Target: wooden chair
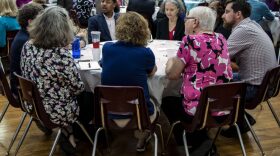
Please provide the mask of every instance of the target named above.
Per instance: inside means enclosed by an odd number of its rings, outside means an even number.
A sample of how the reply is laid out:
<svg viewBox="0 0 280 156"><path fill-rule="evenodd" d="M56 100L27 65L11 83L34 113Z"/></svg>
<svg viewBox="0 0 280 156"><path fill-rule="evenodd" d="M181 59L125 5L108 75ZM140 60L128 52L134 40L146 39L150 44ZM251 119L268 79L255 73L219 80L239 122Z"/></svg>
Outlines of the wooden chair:
<svg viewBox="0 0 280 156"><path fill-rule="evenodd" d="M28 124L20 140L16 149L15 154L16 155L21 146L34 119L38 120L42 123L48 128L51 129L55 128L59 128L59 129L49 155L50 156L52 156L55 150L55 147L60 137L62 129L64 128L63 125L54 124L49 118L49 116L46 112L44 108L40 94L36 85L33 81L30 80L16 74L15 74L17 77L19 81L20 87L20 97L22 105L22 108L27 112L30 117L29 123ZM83 125L78 121L75 122L80 126L80 127L87 137L91 142L93 145L93 142Z"/></svg>
<svg viewBox="0 0 280 156"><path fill-rule="evenodd" d="M108 86L100 85L95 88L95 95L97 103L95 111L96 109L95 115L96 123L101 126L96 132L94 142L93 152L92 155L95 156L98 137L101 130L115 129L122 130L138 130L142 131L148 129L146 130L150 130L154 137L155 141L154 155L156 156L157 154L158 141L157 136L155 132L155 126L157 125L160 129L162 145L162 151L164 148L163 139L161 126L157 123L157 117L153 123L151 123L148 113L143 91L142 87L134 86ZM113 117L109 117L113 115L124 116L128 120L127 124L120 127L115 121Z"/></svg>
<svg viewBox="0 0 280 156"><path fill-rule="evenodd" d="M240 115L243 109L244 112L244 104L246 89L246 84L241 82L236 82L234 83L218 84L205 87L202 91L200 98L199 104L196 111L195 115L191 123L181 122L185 129L183 133L183 139L185 151L187 156L189 156L189 154L186 137L186 131L191 133L197 130L214 128L218 128L218 131L216 135L213 140L213 145L220 133L222 127L226 125L231 125L235 126L238 136L243 155L247 155L246 154L244 146L238 125L236 123L239 113ZM212 116L212 112L218 112L221 111L226 111L229 113L221 117ZM173 131L174 126L179 123L179 121L172 124L171 130L168 137L166 147Z"/></svg>
<svg viewBox="0 0 280 156"><path fill-rule="evenodd" d="M279 94L280 84L280 66L276 66L278 67L273 68L266 73L265 77L264 77L260 86L257 93L256 98L255 97L252 101L246 102L245 107L245 109L254 109L260 104L263 102L267 102L268 105L279 127L280 127L280 124L279 119L276 113L271 104L270 99L271 98L276 96Z"/></svg>
<svg viewBox="0 0 280 156"><path fill-rule="evenodd" d="M10 105L16 108L21 108L21 105L19 100L16 100L11 91L9 83L8 83L6 75L4 71L3 66L0 60L0 77L1 81L4 91L4 93L7 99L8 99L8 103L4 106L3 111L1 113L0 118L0 122L1 122L5 115ZM21 128L26 118L27 114L26 112L23 112L21 119L15 132L10 143L7 152L6 151L7 155L9 154L11 147L12 149L13 144L16 139Z"/></svg>
<svg viewBox="0 0 280 156"><path fill-rule="evenodd" d="M256 97L251 101L245 103L245 109L250 109L250 110L254 109L260 104L263 102L267 102L268 105L279 127L280 127L280 124L279 119L276 113L271 104L270 99L271 98L276 96L279 94L280 84L280 66L276 66L278 67L273 68L266 73L258 90L256 94ZM262 155L265 155L264 151L262 147L258 138L249 122L245 114L245 116L244 117L247 124L248 125L253 137L262 153Z"/></svg>

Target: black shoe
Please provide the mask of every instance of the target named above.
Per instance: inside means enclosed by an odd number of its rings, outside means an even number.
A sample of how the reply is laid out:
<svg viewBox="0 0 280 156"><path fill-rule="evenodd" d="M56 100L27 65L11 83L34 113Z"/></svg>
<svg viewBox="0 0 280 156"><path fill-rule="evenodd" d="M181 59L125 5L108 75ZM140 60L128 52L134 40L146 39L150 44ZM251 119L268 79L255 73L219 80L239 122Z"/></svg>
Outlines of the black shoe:
<svg viewBox="0 0 280 156"><path fill-rule="evenodd" d="M46 126L42 124L39 120L34 120L38 128L39 129L43 132L44 132L45 135L51 135L52 133L52 129L47 128Z"/></svg>
<svg viewBox="0 0 280 156"><path fill-rule="evenodd" d="M225 137L228 138L234 138L238 137L237 131L235 127L233 126L231 126L231 127L225 130L222 130L220 134ZM239 125L240 132L241 134L245 134L246 133L250 130L248 126L240 127Z"/></svg>
<svg viewBox="0 0 280 156"><path fill-rule="evenodd" d="M245 111L245 114L251 126L253 126L256 122L256 121L250 114Z"/></svg>
<svg viewBox="0 0 280 156"><path fill-rule="evenodd" d="M69 135L67 136L62 132L59 140L59 144L62 150L67 156L70 155L74 155L77 151L77 149L73 146L69 140L69 138L71 134L67 134Z"/></svg>
<svg viewBox="0 0 280 156"><path fill-rule="evenodd" d="M146 132L146 130L142 132L135 132L136 137L137 135L138 140L136 150L138 152L144 152L146 149L147 144L148 144L151 139L151 132L147 130Z"/></svg>

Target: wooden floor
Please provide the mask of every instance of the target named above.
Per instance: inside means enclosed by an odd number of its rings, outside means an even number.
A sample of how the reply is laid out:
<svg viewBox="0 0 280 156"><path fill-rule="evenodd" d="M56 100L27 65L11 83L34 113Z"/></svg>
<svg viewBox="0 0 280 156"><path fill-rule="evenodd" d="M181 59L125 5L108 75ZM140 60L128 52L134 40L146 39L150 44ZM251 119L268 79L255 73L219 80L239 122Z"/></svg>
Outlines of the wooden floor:
<svg viewBox="0 0 280 156"><path fill-rule="evenodd" d="M260 107L250 112L255 118L257 122L253 127L260 140L263 147L267 156L280 156L280 129L276 123L266 103L263 103L263 108L261 111ZM53 141L55 137L56 133L55 131L51 136L46 136L40 131L33 124L18 154L20 156L39 156L48 155ZM10 107L3 120L0 125L0 156L4 156L8 147L8 145L20 119L22 112L18 109ZM114 138L111 144L111 151L105 155L144 155L142 156L152 155L153 148L153 144L149 145L146 152L140 154L135 152L135 146L136 144L135 139L132 139L133 134L120 134L122 135ZM221 156L233 156L242 155L239 144L238 139L230 139L220 136L217 141L216 145ZM257 146L250 134L244 134L243 138L247 154L250 156L254 156L261 155ZM167 151L167 155L175 156L180 155L184 155L183 147L177 147L172 139ZM89 156L91 155L92 147L87 144L79 144L80 149L78 155ZM271 101L278 115L280 116L280 95L272 100ZM0 109L7 102L6 98L0 95ZM169 127L167 123L163 123L165 138L169 130ZM56 156L64 155L58 146L55 153ZM17 143L19 139L17 139L11 151L10 155L14 155L15 148ZM20 135L22 134L23 130L21 130ZM27 123L27 120L24 125L24 127ZM125 136L129 135L129 137Z"/></svg>

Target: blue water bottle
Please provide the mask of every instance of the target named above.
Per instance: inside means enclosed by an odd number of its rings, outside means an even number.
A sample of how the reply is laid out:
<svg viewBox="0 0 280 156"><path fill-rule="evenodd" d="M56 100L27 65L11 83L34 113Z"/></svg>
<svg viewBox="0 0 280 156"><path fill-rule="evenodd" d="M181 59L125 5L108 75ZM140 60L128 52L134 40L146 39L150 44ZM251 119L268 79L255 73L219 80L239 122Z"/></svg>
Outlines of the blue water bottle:
<svg viewBox="0 0 280 156"><path fill-rule="evenodd" d="M73 42L72 43L72 56L75 60L76 59L80 58L80 54L81 56L80 51L80 38L79 37L75 37Z"/></svg>

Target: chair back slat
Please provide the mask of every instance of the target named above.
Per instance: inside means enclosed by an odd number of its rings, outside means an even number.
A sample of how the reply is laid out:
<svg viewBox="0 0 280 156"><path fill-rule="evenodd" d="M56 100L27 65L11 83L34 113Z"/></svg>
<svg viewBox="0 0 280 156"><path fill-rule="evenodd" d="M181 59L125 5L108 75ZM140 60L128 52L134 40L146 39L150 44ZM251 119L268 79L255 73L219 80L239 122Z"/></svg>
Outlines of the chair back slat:
<svg viewBox="0 0 280 156"><path fill-rule="evenodd" d="M99 120L104 128L115 129L138 129L143 130L151 125L148 114L145 100L143 90L141 87L135 86L110 86L100 85L95 88L95 95L97 100L97 104L98 108L97 107L98 112L94 112L97 116L95 119L98 119L98 116L102 119ZM117 123L117 119L120 120L128 120L126 125L124 127L120 127Z"/></svg>
<svg viewBox="0 0 280 156"><path fill-rule="evenodd" d="M52 129L57 127L60 125L57 125L50 121L50 117L49 116L46 112L40 94L36 85L33 81L30 80L16 74L15 74L18 79L20 86L20 95L22 106L26 112L28 112L29 115L36 119L40 120L47 128Z"/></svg>
<svg viewBox="0 0 280 156"><path fill-rule="evenodd" d="M277 66L277 67L270 69L272 70L267 71L258 90L254 99L248 102L246 102L245 107L247 109L255 109L258 105L264 101L266 101L270 98L278 95L279 91L280 71L280 66Z"/></svg>
<svg viewBox="0 0 280 156"><path fill-rule="evenodd" d="M184 126L188 128L186 129L191 132L197 129L202 129L206 127L209 128L216 127L220 127L224 125L230 125L234 124L237 120L238 115L240 112L238 111L244 109L244 104L246 89L246 84L243 82L236 82L232 83L218 84L208 86L203 89L200 98L199 104L196 111L192 124L184 124ZM221 116L217 114L222 113Z"/></svg>
<svg viewBox="0 0 280 156"><path fill-rule="evenodd" d="M0 77L1 81L4 91L5 95L9 102L13 107L18 108L20 107L20 102L17 100L16 100L11 91L11 89L9 83L8 83L6 75L3 68L2 62L0 60Z"/></svg>

